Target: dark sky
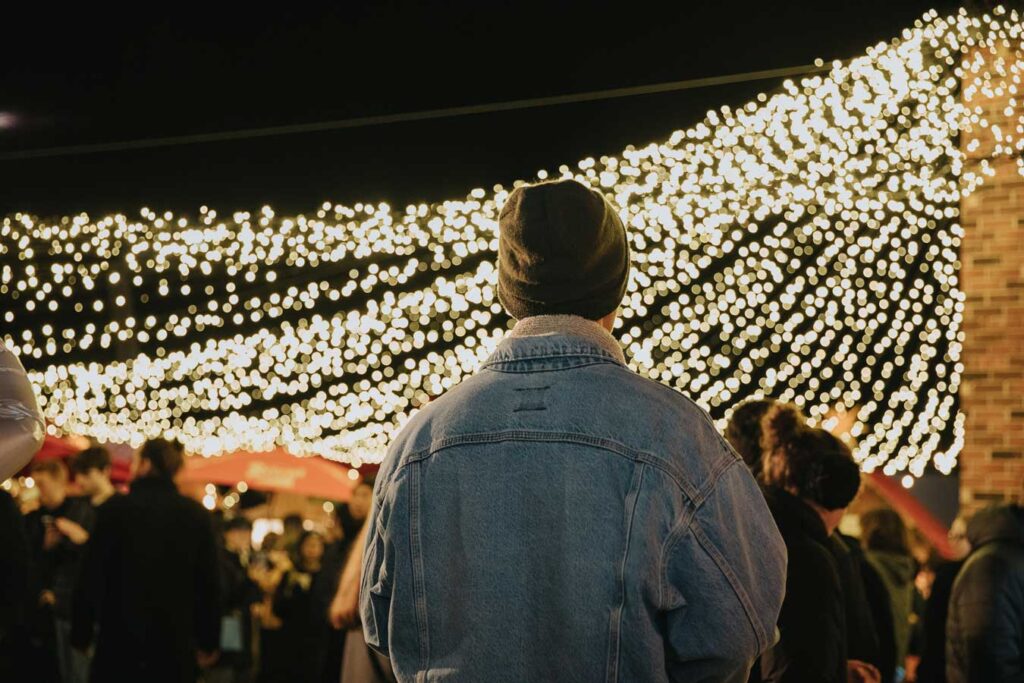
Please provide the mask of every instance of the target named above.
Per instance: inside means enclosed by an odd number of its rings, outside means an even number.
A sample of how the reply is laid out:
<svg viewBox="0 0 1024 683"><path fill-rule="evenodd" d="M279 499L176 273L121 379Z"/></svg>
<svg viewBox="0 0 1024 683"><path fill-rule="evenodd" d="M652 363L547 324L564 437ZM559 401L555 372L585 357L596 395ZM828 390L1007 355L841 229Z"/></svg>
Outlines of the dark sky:
<svg viewBox="0 0 1024 683"><path fill-rule="evenodd" d="M0 152L316 121L544 96L791 66L858 55L867 46L895 36L930 7L952 12L956 3L907 0L843 0L751 3L678 1L673 3L476 0L472 2L351 1L332 3L218 3L219 9L190 10L180 3L137 3L135 12L98 12L96 3L35 3L5 22L0 48L0 112L14 112L18 124L0 132ZM193 215L202 203L225 212L269 203L281 212L311 211L322 201L428 201L459 197L471 189L533 176L536 171L660 139L700 119L709 108L740 103L779 84L765 81L610 101L367 128L114 153L0 161L0 214L20 210L38 214L125 212L134 217L141 206Z"/></svg>

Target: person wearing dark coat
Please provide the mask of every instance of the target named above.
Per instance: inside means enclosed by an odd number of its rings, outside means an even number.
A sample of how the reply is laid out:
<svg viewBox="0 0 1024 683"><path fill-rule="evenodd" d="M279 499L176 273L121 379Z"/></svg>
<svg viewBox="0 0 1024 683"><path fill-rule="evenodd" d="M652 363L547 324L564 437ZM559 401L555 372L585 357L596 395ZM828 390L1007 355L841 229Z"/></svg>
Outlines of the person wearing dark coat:
<svg viewBox="0 0 1024 683"><path fill-rule="evenodd" d="M789 557L785 598L779 619L780 641L761 658L761 678L768 683L844 683L848 680L877 681L877 673L869 664L848 660L844 586L830 536L859 490L860 473L849 449L843 442L826 431L809 427L794 406L778 404L769 408L762 419L763 480L766 500L787 547Z"/></svg>
<svg viewBox="0 0 1024 683"><path fill-rule="evenodd" d="M856 550L850 547L839 533L835 532L829 538L829 548L835 561L844 595L845 622L847 638L847 658L865 662L881 669L885 664L882 660L877 627L867 597L860 559Z"/></svg>
<svg viewBox="0 0 1024 683"><path fill-rule="evenodd" d="M1024 507L1012 504L991 507L977 512L968 525L967 534L972 550L955 581L950 602L947 626L947 680L951 683L1004 683L1024 681Z"/></svg>
<svg viewBox="0 0 1024 683"><path fill-rule="evenodd" d="M966 530L966 520L961 515L952 523L948 536L953 559L944 559L937 555L933 556L933 568L934 576L922 618L922 627L924 646L917 672L918 683L946 683L946 628L950 601L955 580L970 550Z"/></svg>
<svg viewBox="0 0 1024 683"><path fill-rule="evenodd" d="M843 593L847 655L849 659L859 660L878 667L881 661L880 648L874 617L867 601L862 574L862 566L865 562L858 542L854 539L855 548L849 545L846 538L837 531L828 538L827 547L832 556ZM725 432L726 438L758 479L763 482L764 477L761 423L766 413L779 403L772 399L756 399L743 402L732 411ZM758 661L750 672L748 683L762 683L761 665Z"/></svg>
<svg viewBox="0 0 1024 683"><path fill-rule="evenodd" d="M287 570L276 588L273 600L273 613L282 621L279 644L286 656L261 672L261 681L268 683L319 683L322 673L324 653L327 645L328 627L327 613L317 602L314 589L322 569L324 546L322 538L314 532L305 531L298 537L291 566ZM296 657L294 653L302 653L301 657Z"/></svg>
<svg viewBox="0 0 1024 683"><path fill-rule="evenodd" d="M99 625L90 678L94 683L194 683L200 666L207 667L216 660L220 631L220 588L217 546L210 514L196 502L179 494L172 479L183 463L183 450L179 443L154 438L143 445L132 462L135 477L128 495L111 499L99 509L97 524L86 552L80 586L75 596L72 643L83 651L92 644L94 623Z"/></svg>
<svg viewBox="0 0 1024 683"><path fill-rule="evenodd" d="M320 612L327 616L328 624L328 632L321 683L337 683L343 667L343 654L346 636L344 631L333 626L330 622L329 615L331 604L338 589L343 569L368 514L372 502L373 480L361 479L354 488L351 502L336 506L336 517L341 533L341 538L326 547L322 564L323 568L314 585L314 599Z"/></svg>
<svg viewBox="0 0 1024 683"><path fill-rule="evenodd" d="M897 664L896 639L890 597L884 581L874 566L867 558L858 538L839 534L840 538L845 542L857 564L863 585L865 603L871 616L879 649L877 662L871 662L882 672L895 672ZM882 674L880 683L893 683L894 676Z"/></svg>
<svg viewBox="0 0 1024 683"><path fill-rule="evenodd" d="M68 471L62 461L50 459L34 463L31 470L39 495L40 507L25 517L25 525L30 547L30 590L35 599L31 614L32 656L38 659L37 671L40 683L52 680L75 683L84 680L89 662L73 649L70 641L72 598L95 515L87 500L68 495Z"/></svg>
<svg viewBox="0 0 1024 683"><path fill-rule="evenodd" d="M946 683L946 626L953 587L956 577L965 563L961 560L944 562L935 567L931 591L925 607L923 618L923 627L924 649L917 672L917 683Z"/></svg>
<svg viewBox="0 0 1024 683"><path fill-rule="evenodd" d="M907 527L897 512L887 508L878 508L865 512L861 517L861 537L868 561L876 570L888 592L895 638L896 669L891 672L884 670L883 675L902 680L906 669L908 656L918 652L912 648L919 639L919 614L923 609L915 584L918 567L911 553Z"/></svg>
<svg viewBox="0 0 1024 683"><path fill-rule="evenodd" d="M24 670L26 646L25 619L29 609L29 546L21 513L12 497L6 491L0 490L0 568L0 681L11 682L27 680L29 674Z"/></svg>
<svg viewBox="0 0 1024 683"><path fill-rule="evenodd" d="M260 588L250 577L248 572L253 556L251 540L252 524L247 518L240 516L226 521L223 525L223 544L219 549L222 608L220 654L215 666L204 674L202 683L248 683L252 680L254 667L252 606L261 600Z"/></svg>

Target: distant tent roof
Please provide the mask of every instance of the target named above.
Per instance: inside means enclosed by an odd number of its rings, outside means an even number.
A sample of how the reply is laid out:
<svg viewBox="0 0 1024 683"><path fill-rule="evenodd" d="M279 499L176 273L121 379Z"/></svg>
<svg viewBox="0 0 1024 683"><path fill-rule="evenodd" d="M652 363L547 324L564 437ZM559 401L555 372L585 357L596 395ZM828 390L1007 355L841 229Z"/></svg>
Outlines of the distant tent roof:
<svg viewBox="0 0 1024 683"><path fill-rule="evenodd" d="M317 456L297 457L282 449L265 452L239 452L219 457L205 458L194 456L188 458L185 469L178 477L179 483L209 483L234 486L244 481L249 489L287 492L335 501L348 501L356 481L349 476L350 469L339 464Z"/></svg>

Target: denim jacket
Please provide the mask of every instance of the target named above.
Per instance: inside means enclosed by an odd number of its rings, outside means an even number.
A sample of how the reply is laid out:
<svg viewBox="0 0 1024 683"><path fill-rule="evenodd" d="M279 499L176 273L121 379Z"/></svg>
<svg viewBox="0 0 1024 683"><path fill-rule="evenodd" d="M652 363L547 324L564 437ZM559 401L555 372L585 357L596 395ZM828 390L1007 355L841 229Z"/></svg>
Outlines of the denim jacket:
<svg viewBox="0 0 1024 683"><path fill-rule="evenodd" d="M753 660L772 644L784 590L787 553L763 497L747 468L716 431L707 414L678 392L629 371L613 338L597 325L581 319L569 326L549 316L522 320L477 373L416 414L393 442L377 478L363 561L360 607L367 644L390 657L399 681L566 682L745 681ZM523 336L524 325L538 333Z"/></svg>

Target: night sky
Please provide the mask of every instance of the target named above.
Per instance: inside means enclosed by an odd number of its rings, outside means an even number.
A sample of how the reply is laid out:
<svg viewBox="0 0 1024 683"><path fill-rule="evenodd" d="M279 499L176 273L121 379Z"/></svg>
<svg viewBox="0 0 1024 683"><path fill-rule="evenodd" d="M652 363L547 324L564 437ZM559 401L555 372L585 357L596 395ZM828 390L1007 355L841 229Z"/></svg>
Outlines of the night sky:
<svg viewBox="0 0 1024 683"><path fill-rule="evenodd" d="M99 12L93 3L63 6L39 2L6 20L0 47L0 112L14 113L15 126L0 130L0 152L318 121L581 92L800 65L860 55L867 46L894 37L929 8L954 12L956 3L879 0L750 3L726 2L518 2L478 0L455 2L236 3L213 10L189 10L179 3L139 3L135 12ZM111 153L0 161L0 214L23 210L39 215L122 212L134 218L142 206L194 216L202 203L226 212L269 204L280 212L314 211L323 200L404 203L462 197L471 189L533 177L537 171L660 139L701 119L709 108L742 103L779 83L763 81L618 100L358 129Z"/></svg>

